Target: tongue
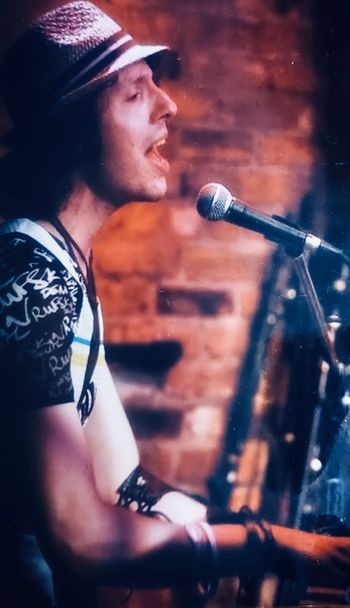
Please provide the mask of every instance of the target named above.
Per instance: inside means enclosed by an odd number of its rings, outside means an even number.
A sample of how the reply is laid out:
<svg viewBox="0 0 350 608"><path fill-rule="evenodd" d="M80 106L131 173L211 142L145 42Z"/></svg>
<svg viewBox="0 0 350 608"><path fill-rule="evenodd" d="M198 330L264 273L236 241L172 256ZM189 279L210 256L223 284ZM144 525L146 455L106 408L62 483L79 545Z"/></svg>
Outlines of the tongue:
<svg viewBox="0 0 350 608"><path fill-rule="evenodd" d="M162 169L162 171L167 172L169 169L169 164L168 162L161 154L158 147L154 146L149 151L148 156L150 156L152 160L158 167Z"/></svg>

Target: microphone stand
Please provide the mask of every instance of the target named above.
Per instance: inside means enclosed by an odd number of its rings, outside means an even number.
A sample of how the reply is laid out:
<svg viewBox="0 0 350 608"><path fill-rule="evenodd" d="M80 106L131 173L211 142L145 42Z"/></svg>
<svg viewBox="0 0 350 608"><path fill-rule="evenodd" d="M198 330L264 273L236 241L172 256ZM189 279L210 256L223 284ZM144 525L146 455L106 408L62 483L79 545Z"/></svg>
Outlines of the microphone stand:
<svg viewBox="0 0 350 608"><path fill-rule="evenodd" d="M314 250L313 242L306 239L304 250L301 254L286 249L286 253L294 259L294 265L301 289L306 301L315 329L320 340L322 356L327 365L323 364L321 368L318 393L318 403L315 408L310 429L308 447L306 455L304 469L301 480L300 497L296 505L293 524L293 528L301 528L303 523L304 509L304 502L302 498L310 482L310 474L315 475L312 464L314 458L320 467L319 472L323 470L326 463L321 462L318 458L322 447L319 437L320 430L324 421L322 417L323 410L327 401L327 381L328 373L332 372L336 378L342 380L345 372L344 364L338 360L325 318L307 263L310 253ZM298 603L306 590L303 581L297 581L290 583L283 581L278 593L280 603L288 605ZM337 420L337 424L334 435L336 435L340 424L345 415L346 408L341 399L335 404L340 411L332 413Z"/></svg>
<svg viewBox="0 0 350 608"><path fill-rule="evenodd" d="M335 376L341 378L344 372L344 365L338 361L335 351L333 343L330 338L323 311L320 304L313 281L308 268L306 257L312 248L294 258L295 269L299 280L300 285L306 297L306 302L321 343L322 356ZM324 377L324 366L321 372L320 383L323 395L319 395L321 403L316 406L311 427L310 438L302 481L300 490L301 494L308 484L309 478L309 467L312 459L315 455L315 446L317 442L317 437L321 419L322 401L326 398L325 391L326 381ZM301 519L303 514L301 501L300 500L295 516L294 527L300 527ZM326 373L328 376L328 369Z"/></svg>
<svg viewBox="0 0 350 608"><path fill-rule="evenodd" d="M312 278L309 271L306 259L306 255L313 250L311 246L308 252L306 240L306 251L296 257L291 254L294 259L295 268L300 284L304 291L311 316L320 339L324 358L334 372L339 374L342 367L336 356L334 346L330 339L326 322L324 316L316 291ZM288 255L290 252L286 251Z"/></svg>

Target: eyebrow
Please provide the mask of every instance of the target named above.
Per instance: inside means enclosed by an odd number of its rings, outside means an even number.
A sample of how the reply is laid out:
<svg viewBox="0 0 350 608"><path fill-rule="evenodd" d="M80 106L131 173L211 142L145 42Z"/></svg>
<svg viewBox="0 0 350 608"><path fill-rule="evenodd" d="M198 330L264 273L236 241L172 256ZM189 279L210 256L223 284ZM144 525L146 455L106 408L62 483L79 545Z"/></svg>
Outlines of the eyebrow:
<svg viewBox="0 0 350 608"><path fill-rule="evenodd" d="M140 84L146 81L147 81L147 79L146 75L141 75L143 76L140 76L135 79L131 80L131 83Z"/></svg>
<svg viewBox="0 0 350 608"><path fill-rule="evenodd" d="M129 79L127 82L127 84L134 85L138 85L147 84L152 78L152 76L147 73L146 73L139 75L134 78Z"/></svg>
<svg viewBox="0 0 350 608"><path fill-rule="evenodd" d="M147 82L149 78L151 81L153 76L153 75L152 71L148 71L145 65L145 68L141 71L143 72L134 75L130 74L125 80L124 83L127 84L140 84L143 82Z"/></svg>

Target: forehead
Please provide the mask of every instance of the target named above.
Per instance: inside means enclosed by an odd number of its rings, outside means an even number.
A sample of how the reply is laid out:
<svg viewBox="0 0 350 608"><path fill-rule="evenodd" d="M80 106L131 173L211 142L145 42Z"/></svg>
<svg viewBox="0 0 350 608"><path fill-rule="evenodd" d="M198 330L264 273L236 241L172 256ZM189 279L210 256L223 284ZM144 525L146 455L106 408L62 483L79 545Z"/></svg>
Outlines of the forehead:
<svg viewBox="0 0 350 608"><path fill-rule="evenodd" d="M109 86L105 87L101 92L99 107L103 114L109 105L124 101L125 95L129 94L132 88L139 86L147 87L153 79L153 72L144 60L140 60L122 69L118 72L117 76L111 79Z"/></svg>
<svg viewBox="0 0 350 608"><path fill-rule="evenodd" d="M118 73L118 77L115 85L123 86L137 80L144 79L152 78L153 74L150 68L144 60L140 60L122 69Z"/></svg>

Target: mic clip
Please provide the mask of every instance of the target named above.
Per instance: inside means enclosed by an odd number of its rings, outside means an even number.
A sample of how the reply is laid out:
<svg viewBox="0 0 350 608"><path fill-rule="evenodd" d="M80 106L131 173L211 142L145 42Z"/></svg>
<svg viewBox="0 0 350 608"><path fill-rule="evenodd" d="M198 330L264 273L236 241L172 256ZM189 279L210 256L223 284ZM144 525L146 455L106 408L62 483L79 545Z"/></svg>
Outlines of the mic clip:
<svg viewBox="0 0 350 608"><path fill-rule="evenodd" d="M284 247L286 254L293 258L297 258L305 252L305 247L307 239L305 234L304 241L292 244L286 244L282 238L280 239L276 238L273 240L277 243L284 245ZM303 230L297 223L285 217L281 216L277 214L273 214L271 217L275 220L285 225L298 231L302 234ZM268 236L264 236L265 239L270 240ZM311 250L315 249L315 247L310 247Z"/></svg>

